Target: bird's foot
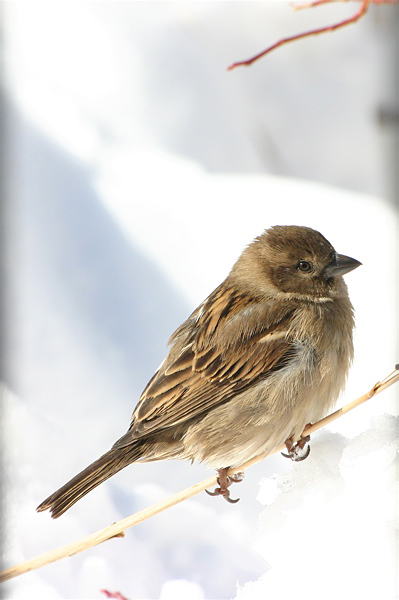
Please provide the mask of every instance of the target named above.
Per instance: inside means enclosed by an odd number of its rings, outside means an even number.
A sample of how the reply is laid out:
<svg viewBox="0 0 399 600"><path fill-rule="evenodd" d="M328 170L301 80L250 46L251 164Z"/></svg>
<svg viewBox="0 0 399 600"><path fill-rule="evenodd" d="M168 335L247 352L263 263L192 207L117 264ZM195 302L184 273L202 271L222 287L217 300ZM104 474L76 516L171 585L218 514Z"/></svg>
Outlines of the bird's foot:
<svg viewBox="0 0 399 600"><path fill-rule="evenodd" d="M296 442L291 438L287 439L285 443L288 453L280 453L285 457L289 458L295 462L299 462L305 460L309 456L310 452L310 446L306 444L308 444L310 440L310 435L306 436L301 436L300 440ZM309 427L312 424L307 424L305 430Z"/></svg>
<svg viewBox="0 0 399 600"><path fill-rule="evenodd" d="M239 498L235 499L230 498L230 492L228 488L230 487L232 483L241 482L244 478L244 473L240 472L233 475L227 476L228 468L223 468L218 470L218 474L217 481L219 486L212 492L205 490L209 495L214 496L222 495L228 502L233 503L237 503L239 500Z"/></svg>

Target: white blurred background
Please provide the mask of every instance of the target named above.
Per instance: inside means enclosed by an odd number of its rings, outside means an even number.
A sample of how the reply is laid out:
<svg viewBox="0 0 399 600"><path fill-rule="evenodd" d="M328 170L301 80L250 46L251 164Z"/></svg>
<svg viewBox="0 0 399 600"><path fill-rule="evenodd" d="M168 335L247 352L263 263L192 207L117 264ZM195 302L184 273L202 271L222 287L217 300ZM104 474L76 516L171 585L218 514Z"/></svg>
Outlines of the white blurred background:
<svg viewBox="0 0 399 600"><path fill-rule="evenodd" d="M94 491L56 522L34 510L40 501L102 453L128 428L130 415L145 384L164 357L169 335L226 275L245 244L274 223L306 225L320 230L340 252L358 258L364 265L346 278L356 313L356 357L341 404L363 394L398 363L396 340L398 106L396 93L398 6L373 6L359 24L283 46L249 68L225 69L234 61L247 58L284 36L340 21L357 11L359 3L341 3L295 12L287 2L226 2L40 1L2 3L3 42L3 165L6 333L4 419L4 567L15 564L99 529L210 475L204 466L173 462L131 466ZM396 392L393 388L314 437L310 458L299 466L275 456L248 471L244 482L232 492L242 500L233 506L203 494L129 531L125 537L4 584L4 598L102 598L101 589L118 590L129 598L191 599L264 598L391 598L395 597L397 518L394 457Z"/></svg>

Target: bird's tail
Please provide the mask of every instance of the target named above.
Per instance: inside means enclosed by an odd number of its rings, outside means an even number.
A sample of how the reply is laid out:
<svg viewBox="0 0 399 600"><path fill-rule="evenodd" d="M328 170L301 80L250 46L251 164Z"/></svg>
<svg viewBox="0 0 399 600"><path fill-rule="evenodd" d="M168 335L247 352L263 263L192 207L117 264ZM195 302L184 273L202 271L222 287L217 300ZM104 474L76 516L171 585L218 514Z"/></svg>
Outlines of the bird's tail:
<svg viewBox="0 0 399 600"><path fill-rule="evenodd" d="M112 448L106 453L74 477L40 504L36 509L38 512L50 510L52 518L57 518L70 508L71 506L96 487L131 463L137 461L143 454L143 447L141 443L137 442L123 448Z"/></svg>

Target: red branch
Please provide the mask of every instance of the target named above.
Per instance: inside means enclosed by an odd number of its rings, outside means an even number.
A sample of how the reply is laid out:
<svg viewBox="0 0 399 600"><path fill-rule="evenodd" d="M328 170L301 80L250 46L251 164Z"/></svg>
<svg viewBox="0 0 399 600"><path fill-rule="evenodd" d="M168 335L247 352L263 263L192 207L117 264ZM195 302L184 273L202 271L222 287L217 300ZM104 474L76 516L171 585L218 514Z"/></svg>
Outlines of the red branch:
<svg viewBox="0 0 399 600"><path fill-rule="evenodd" d="M332 31L357 21L365 15L367 11L369 3L374 0L362 0L360 8L354 15L347 19L332 25L312 30L299 34L294 35L280 40L261 52L249 59L242 61L236 62L229 66L228 71L238 66L248 66L268 53L277 48L289 42L314 35L330 31ZM329 0L316 0L315 2L310 4L309 6L314 6L331 1Z"/></svg>
<svg viewBox="0 0 399 600"><path fill-rule="evenodd" d="M120 592L109 592L108 590L102 589L104 590L99 590L104 594L105 594L107 598L109 598L117 600L127 600L125 597L120 594Z"/></svg>
<svg viewBox="0 0 399 600"><path fill-rule="evenodd" d="M305 8L313 7L329 3L340 2L344 1L346 2L349 0L314 0L309 2L293 5L293 10L299 10ZM399 3L399 0L369 0L369 3L379 5L383 4L394 5Z"/></svg>
<svg viewBox="0 0 399 600"><path fill-rule="evenodd" d="M342 1L342 0L313 0L313 1L305 3L298 4L293 6L294 11L295 10L300 10L306 8L311 8L324 4ZM372 0L370 1L379 2L385 2L385 0Z"/></svg>

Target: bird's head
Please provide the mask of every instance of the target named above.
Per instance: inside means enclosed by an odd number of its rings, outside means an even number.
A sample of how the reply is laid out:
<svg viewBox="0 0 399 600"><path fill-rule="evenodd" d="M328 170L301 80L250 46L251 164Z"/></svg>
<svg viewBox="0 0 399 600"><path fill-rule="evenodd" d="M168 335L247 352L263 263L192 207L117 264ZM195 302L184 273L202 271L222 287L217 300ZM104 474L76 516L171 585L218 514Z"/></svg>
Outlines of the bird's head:
<svg viewBox="0 0 399 600"><path fill-rule="evenodd" d="M244 251L232 269L232 276L238 275L238 279L250 285L252 293L256 290L267 295L283 294L290 297L322 299L328 299L346 292L346 287L341 276L362 265L359 261L336 252L333 246L318 232L308 227L296 226L274 226L255 239Z"/></svg>

